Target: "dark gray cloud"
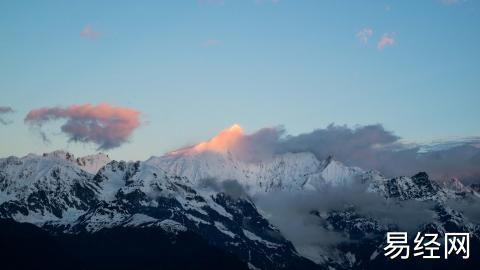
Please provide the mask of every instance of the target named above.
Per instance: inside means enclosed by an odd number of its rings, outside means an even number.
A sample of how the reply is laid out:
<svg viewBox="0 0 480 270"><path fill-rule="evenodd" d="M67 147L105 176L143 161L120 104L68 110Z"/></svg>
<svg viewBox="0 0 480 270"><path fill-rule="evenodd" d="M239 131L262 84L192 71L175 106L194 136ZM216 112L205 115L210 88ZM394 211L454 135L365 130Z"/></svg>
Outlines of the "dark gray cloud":
<svg viewBox="0 0 480 270"><path fill-rule="evenodd" d="M5 120L2 116L2 115L12 113L15 111L10 107L6 106L0 106L0 124L6 125L12 123L12 121Z"/></svg>
<svg viewBox="0 0 480 270"><path fill-rule="evenodd" d="M462 213L467 220L475 224L480 224L480 210L479 212L480 199L473 196L465 200L450 200L448 201L448 205L450 206L455 210Z"/></svg>
<svg viewBox="0 0 480 270"><path fill-rule="evenodd" d="M247 193L243 186L235 180L226 180L220 181L216 179L212 178L207 178L199 180L199 187L201 188L210 189L216 192L222 192L229 196L233 198L233 199L244 198L248 197Z"/></svg>
<svg viewBox="0 0 480 270"><path fill-rule="evenodd" d="M467 183L480 181L480 138L473 138L452 143L447 143L428 148L421 145L414 145L402 143L400 137L387 130L381 125L360 126L353 128L331 124L323 129L317 129L311 132L294 136L286 135L284 127L262 129L252 135L246 135L238 142L233 150L240 157L248 161L262 160L276 154L288 152L311 152L318 158L322 160L331 155L336 159L350 166L356 166L366 169L375 169L390 177L404 175L413 175L420 171L425 171L431 175L433 179L443 179L456 177Z"/></svg>

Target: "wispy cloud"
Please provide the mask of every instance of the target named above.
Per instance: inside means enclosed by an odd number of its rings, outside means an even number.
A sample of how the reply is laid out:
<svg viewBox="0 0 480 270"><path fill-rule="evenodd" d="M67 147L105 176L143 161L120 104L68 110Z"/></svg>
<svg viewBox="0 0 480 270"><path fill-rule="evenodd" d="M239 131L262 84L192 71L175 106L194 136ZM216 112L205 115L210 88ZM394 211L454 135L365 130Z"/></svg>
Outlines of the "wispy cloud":
<svg viewBox="0 0 480 270"><path fill-rule="evenodd" d="M33 128L38 128L43 139L48 142L46 135L42 132L41 127L48 122L63 119L67 122L61 126L61 131L67 135L70 141L96 144L100 150L106 150L115 148L120 146L128 140L134 130L138 128L140 124L138 111L128 108L120 107L116 107L106 103L96 105L73 105L65 108L59 107L48 107L31 110L26 117L24 121Z"/></svg>
<svg viewBox="0 0 480 270"><path fill-rule="evenodd" d="M91 25L87 25L81 30L80 34L82 38L93 40L97 39L100 35L101 34L96 31L95 31Z"/></svg>
<svg viewBox="0 0 480 270"><path fill-rule="evenodd" d="M5 119L1 117L2 115L12 113L15 111L10 107L8 106L0 106L0 124L6 125L12 123L12 121L5 120Z"/></svg>
<svg viewBox="0 0 480 270"><path fill-rule="evenodd" d="M368 43L368 39L373 35L373 29L369 28L365 28L358 32L357 32L356 36L359 40L365 44Z"/></svg>
<svg viewBox="0 0 480 270"><path fill-rule="evenodd" d="M381 38L377 45L377 47L379 50L383 50L386 46L390 46L394 44L395 43L395 39L394 39L393 35L386 33L381 37Z"/></svg>

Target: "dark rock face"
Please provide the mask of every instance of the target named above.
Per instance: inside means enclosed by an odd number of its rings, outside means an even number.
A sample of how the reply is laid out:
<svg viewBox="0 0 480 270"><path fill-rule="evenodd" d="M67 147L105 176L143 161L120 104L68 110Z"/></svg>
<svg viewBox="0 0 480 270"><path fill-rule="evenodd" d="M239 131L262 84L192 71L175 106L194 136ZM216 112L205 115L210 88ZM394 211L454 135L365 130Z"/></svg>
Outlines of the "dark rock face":
<svg viewBox="0 0 480 270"><path fill-rule="evenodd" d="M440 191L440 187L435 182L431 181L426 173L421 172L411 177L398 177L390 179L387 183L385 183L387 193L385 195L389 198L396 198L404 200L415 199L430 199L434 197Z"/></svg>
<svg viewBox="0 0 480 270"><path fill-rule="evenodd" d="M0 223L0 244L3 250L0 254L1 268L6 270L31 269L166 269L248 269L248 265L237 257L211 245L204 239L191 232L184 232L177 235L169 234L158 228L119 228L105 229L95 233L75 234L76 235L59 233L53 235L33 225L4 219Z"/></svg>

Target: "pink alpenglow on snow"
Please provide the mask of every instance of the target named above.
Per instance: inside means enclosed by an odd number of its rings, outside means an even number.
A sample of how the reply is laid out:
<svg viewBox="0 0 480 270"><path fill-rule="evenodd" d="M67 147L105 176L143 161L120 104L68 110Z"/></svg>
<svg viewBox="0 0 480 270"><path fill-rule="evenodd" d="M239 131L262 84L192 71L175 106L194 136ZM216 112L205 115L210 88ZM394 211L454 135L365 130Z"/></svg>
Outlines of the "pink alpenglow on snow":
<svg viewBox="0 0 480 270"><path fill-rule="evenodd" d="M99 150L109 150L120 146L127 141L132 134L134 130L140 126L140 122L139 118L140 112L129 108L121 107L116 107L107 103L95 105L86 104L84 105L73 105L65 108L59 107L47 107L31 110L27 115L25 119L25 123L31 126L40 128L47 122L56 120L65 119L66 123L61 126L61 131L67 135L70 141L97 144Z"/></svg>

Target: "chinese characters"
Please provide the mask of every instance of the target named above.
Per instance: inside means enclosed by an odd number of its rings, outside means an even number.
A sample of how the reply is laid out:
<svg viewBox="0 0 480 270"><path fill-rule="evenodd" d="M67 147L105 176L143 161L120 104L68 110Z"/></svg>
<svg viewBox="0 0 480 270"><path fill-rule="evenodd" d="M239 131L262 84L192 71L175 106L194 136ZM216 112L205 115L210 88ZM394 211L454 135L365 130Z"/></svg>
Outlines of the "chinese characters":
<svg viewBox="0 0 480 270"><path fill-rule="evenodd" d="M440 248L442 243L438 239L438 234L428 233L422 235L419 231L413 241L415 245L413 249L413 257L421 256L425 259L440 259L441 255ZM444 259L448 259L449 256L462 256L463 259L468 259L470 254L470 249L469 233L445 233L444 240ZM384 255L393 259L394 259L400 256L400 259L408 259L410 255L410 247L408 243L408 236L407 232L387 232L387 246L383 249L386 251Z"/></svg>

